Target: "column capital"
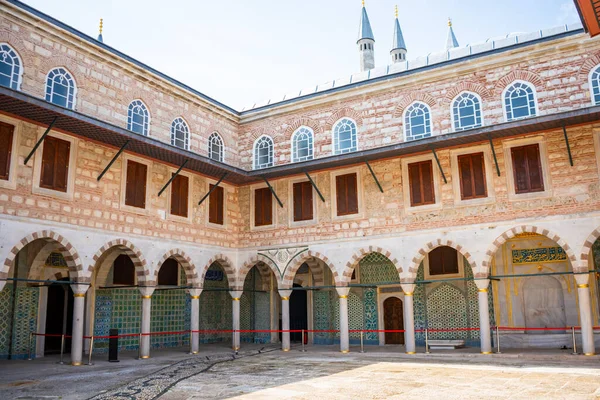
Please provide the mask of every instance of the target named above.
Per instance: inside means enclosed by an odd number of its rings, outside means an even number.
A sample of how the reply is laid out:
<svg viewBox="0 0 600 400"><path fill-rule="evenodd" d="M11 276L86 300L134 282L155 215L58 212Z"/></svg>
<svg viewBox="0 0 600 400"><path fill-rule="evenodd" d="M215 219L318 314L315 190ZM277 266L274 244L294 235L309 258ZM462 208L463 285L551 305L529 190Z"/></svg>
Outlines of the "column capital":
<svg viewBox="0 0 600 400"><path fill-rule="evenodd" d="M488 289L490 282L490 280L488 279L475 279L474 281L480 293L481 292L486 292Z"/></svg>
<svg viewBox="0 0 600 400"><path fill-rule="evenodd" d="M72 284L70 285L75 297L84 297L88 289L89 289L89 285L85 284Z"/></svg>
<svg viewBox="0 0 600 400"><path fill-rule="evenodd" d="M581 285L588 285L589 283L589 273L584 273L586 274L575 274L573 275L575 279L578 286L579 288L580 286Z"/></svg>
<svg viewBox="0 0 600 400"><path fill-rule="evenodd" d="M155 290L155 287L153 286L142 286L138 287L143 298L150 298L153 294Z"/></svg>
<svg viewBox="0 0 600 400"><path fill-rule="evenodd" d="M201 288L191 288L186 290L188 291L188 292L192 298L192 299L197 298L199 298L201 294L203 289Z"/></svg>
<svg viewBox="0 0 600 400"><path fill-rule="evenodd" d="M336 291L337 291L339 297L343 298L347 297L351 289L350 287L336 287Z"/></svg>
<svg viewBox="0 0 600 400"><path fill-rule="evenodd" d="M241 297L243 293L244 292L240 290L236 290L234 291L229 291L229 293L233 300L239 300Z"/></svg>
<svg viewBox="0 0 600 400"><path fill-rule="evenodd" d="M411 282L402 282L401 285L401 287L404 293L410 293L412 294L416 288L416 284L415 284Z"/></svg>
<svg viewBox="0 0 600 400"><path fill-rule="evenodd" d="M278 292L282 300L289 300L290 297L293 291L292 289L279 289Z"/></svg>

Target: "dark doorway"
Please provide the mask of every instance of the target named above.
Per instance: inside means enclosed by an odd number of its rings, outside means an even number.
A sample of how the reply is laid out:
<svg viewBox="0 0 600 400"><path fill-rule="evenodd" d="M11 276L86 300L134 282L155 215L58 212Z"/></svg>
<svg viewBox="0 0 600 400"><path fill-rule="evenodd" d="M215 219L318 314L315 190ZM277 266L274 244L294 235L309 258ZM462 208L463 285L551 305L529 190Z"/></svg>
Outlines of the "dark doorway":
<svg viewBox="0 0 600 400"><path fill-rule="evenodd" d="M396 297L390 297L384 301L383 307L384 309L384 330L403 330L403 308L401 300ZM385 332L385 344L404 344L404 336L402 332Z"/></svg>
<svg viewBox="0 0 600 400"><path fill-rule="evenodd" d="M290 299L290 330L304 330L308 329L307 306L307 294L306 290L293 290ZM301 332L292 332L290 335L291 342L301 342L302 338ZM294 288L300 288L300 285L294 284Z"/></svg>
<svg viewBox="0 0 600 400"><path fill-rule="evenodd" d="M61 335L64 333L70 336L72 331L73 315L73 303L74 299L72 290L69 284L52 283L48 288L46 319L45 334L52 334ZM60 353L61 345L61 336L47 336L45 339L44 354L55 354ZM71 339L66 337L64 353L69 353L71 348ZM63 281L70 281L66 277Z"/></svg>

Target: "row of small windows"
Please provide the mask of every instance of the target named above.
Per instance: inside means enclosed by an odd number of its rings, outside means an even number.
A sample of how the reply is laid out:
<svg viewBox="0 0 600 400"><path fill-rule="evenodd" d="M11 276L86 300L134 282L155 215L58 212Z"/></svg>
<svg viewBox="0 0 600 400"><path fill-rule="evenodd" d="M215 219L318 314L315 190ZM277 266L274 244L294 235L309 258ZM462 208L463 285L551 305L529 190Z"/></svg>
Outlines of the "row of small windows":
<svg viewBox="0 0 600 400"><path fill-rule="evenodd" d="M369 43L364 43L366 44L360 44L359 46L360 50L371 50L373 49L373 45Z"/></svg>
<svg viewBox="0 0 600 400"><path fill-rule="evenodd" d="M504 106L507 121L535 116L537 113L534 88L529 83L517 81L506 89L504 95ZM475 93L463 92L453 100L451 109L454 131L460 131L483 126L481 99ZM417 100L405 109L403 116L405 141L409 141L423 139L432 136L431 110L428 105ZM343 154L357 151L357 124L349 118L342 118L333 126L333 154ZM312 130L306 127L300 127L292 137L292 162L306 161L313 158L313 148L314 136ZM254 170L273 166L273 140L267 136L262 136L254 144ZM600 102L600 67L599 70L599 84L596 88Z"/></svg>

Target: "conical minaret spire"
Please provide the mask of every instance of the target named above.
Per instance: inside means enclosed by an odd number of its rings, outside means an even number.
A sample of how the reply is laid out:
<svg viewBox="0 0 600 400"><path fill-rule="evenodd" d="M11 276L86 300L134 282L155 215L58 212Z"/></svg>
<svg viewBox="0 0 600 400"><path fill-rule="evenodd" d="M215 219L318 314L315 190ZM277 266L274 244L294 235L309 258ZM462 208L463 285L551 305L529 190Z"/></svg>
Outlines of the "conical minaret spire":
<svg viewBox="0 0 600 400"><path fill-rule="evenodd" d="M369 70L375 68L374 59L374 45L375 41L371 26L366 9L364 0L362 2L361 20L360 21L358 39L357 43L359 51L360 63L361 71Z"/></svg>
<svg viewBox="0 0 600 400"><path fill-rule="evenodd" d="M406 60L406 55L407 51L402 32L399 22L398 17L398 8L396 5L395 9L395 13L394 32L392 49L390 53L392 58L392 62L395 63L400 62Z"/></svg>
<svg viewBox="0 0 600 400"><path fill-rule="evenodd" d="M448 27L449 27L447 39L446 44L446 50L449 50L453 48L459 47L459 44L453 31L452 24L452 22L450 18L448 18Z"/></svg>
<svg viewBox="0 0 600 400"><path fill-rule="evenodd" d="M101 17L99 25L99 34L97 38L97 39L99 42L103 42L103 37L102 33L103 29L103 20Z"/></svg>

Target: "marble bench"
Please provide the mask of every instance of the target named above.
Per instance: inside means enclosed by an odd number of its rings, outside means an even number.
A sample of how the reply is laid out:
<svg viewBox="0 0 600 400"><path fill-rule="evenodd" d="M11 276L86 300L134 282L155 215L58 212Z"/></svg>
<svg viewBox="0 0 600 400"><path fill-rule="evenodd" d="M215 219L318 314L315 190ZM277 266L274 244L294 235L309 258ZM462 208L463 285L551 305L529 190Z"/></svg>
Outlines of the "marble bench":
<svg viewBox="0 0 600 400"><path fill-rule="evenodd" d="M465 341L463 340L430 340L428 341L430 349L454 349L461 348L465 346Z"/></svg>

